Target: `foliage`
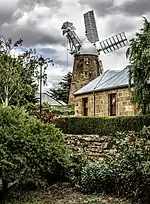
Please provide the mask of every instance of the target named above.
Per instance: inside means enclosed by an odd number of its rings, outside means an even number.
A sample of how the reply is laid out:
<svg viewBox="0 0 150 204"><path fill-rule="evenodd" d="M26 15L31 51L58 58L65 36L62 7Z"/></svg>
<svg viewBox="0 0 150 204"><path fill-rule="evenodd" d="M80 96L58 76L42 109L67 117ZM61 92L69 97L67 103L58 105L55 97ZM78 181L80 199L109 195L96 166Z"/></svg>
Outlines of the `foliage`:
<svg viewBox="0 0 150 204"><path fill-rule="evenodd" d="M148 116L140 116L116 117L69 117L57 118L53 120L54 124L64 132L62 133L71 134L92 134L107 135L111 135L117 132L122 132L130 130L140 131L144 125L146 126L150 125L150 115L146 115Z"/></svg>
<svg viewBox="0 0 150 204"><path fill-rule="evenodd" d="M118 133L117 137L112 138L112 142L115 146L117 153L116 157L112 161L112 158L104 160L102 163L85 167L83 170L81 178L81 187L85 192L110 193L116 194L118 196L124 196L130 198L132 201L132 203L141 203L148 204L150 197L150 153L149 155L150 149L150 127L145 127L138 133L134 132L122 133Z"/></svg>
<svg viewBox="0 0 150 204"><path fill-rule="evenodd" d="M150 63L150 23L145 17L144 20L143 27L139 33L136 33L135 38L133 38L130 42L130 46L127 52L127 56L129 57L130 63L132 65L128 66L130 67L130 85L131 87L134 83L133 96L133 101L138 104L139 107L144 115L150 113Z"/></svg>
<svg viewBox="0 0 150 204"><path fill-rule="evenodd" d="M10 106L4 108L0 107L0 178L2 182L2 187L0 193L0 203L4 203L3 202L8 193L8 190L15 185L26 184L31 183L37 186L44 184L46 178L51 178L51 179L63 176L64 169L68 165L69 161L69 157L68 150L65 144L62 133L52 125L44 124L25 113L25 110L14 107L8 107Z"/></svg>
<svg viewBox="0 0 150 204"><path fill-rule="evenodd" d="M29 102L35 103L37 101L35 97L35 93L36 93L38 88L37 81L38 79L42 77L42 78L45 83L46 77L47 76L44 71L40 77L39 75L38 68L43 65L44 70L45 70L49 62L53 62L40 57L39 59L37 55L36 56L36 51L31 49L17 55L13 55L13 54L18 47L21 46L23 41L21 39L15 43L13 43L11 39L6 40L3 36L1 36L0 41L0 73L1 71L0 80L0 103L4 104L3 105L3 106L14 105L23 105L28 103ZM42 61L39 60L42 59Z"/></svg>
<svg viewBox="0 0 150 204"><path fill-rule="evenodd" d="M109 193L111 190L113 181L112 180L112 170L111 170L109 165L104 163L100 164L91 164L83 168L81 175L81 181L80 183L83 191L84 191L87 193L92 193L97 192L102 194L105 193Z"/></svg>
<svg viewBox="0 0 150 204"><path fill-rule="evenodd" d="M39 111L40 107L39 104L27 104L25 107L25 108L29 113L29 114L37 117L39 119L40 117L42 121L46 123L50 123L51 122L53 118L61 116L74 115L74 111L73 107L68 105L66 106L52 106L47 103L43 103L42 106L42 112L41 116Z"/></svg>
<svg viewBox="0 0 150 204"><path fill-rule="evenodd" d="M69 98L69 94L71 82L72 74L71 72L67 72L69 73L63 77L62 81L58 84L59 86L59 88L57 89L53 89L55 88L50 89L49 93L51 97L57 100L59 100L63 101L68 104Z"/></svg>
<svg viewBox="0 0 150 204"><path fill-rule="evenodd" d="M77 187L80 185L81 175L82 168L84 168L88 163L86 156L81 153L79 153L72 151L70 155L70 162L71 160L69 168L67 170L66 175L68 174L69 181Z"/></svg>

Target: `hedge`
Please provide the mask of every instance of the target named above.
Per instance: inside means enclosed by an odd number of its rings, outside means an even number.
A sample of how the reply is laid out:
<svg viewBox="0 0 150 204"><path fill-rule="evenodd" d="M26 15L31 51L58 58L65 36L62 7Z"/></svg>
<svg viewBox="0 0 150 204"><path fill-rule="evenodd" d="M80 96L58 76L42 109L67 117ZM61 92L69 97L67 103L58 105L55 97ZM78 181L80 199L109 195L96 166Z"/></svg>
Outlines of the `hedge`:
<svg viewBox="0 0 150 204"><path fill-rule="evenodd" d="M128 116L108 117L67 117L57 118L53 120L53 122L56 126L57 127L61 129L63 133L68 134L91 134L106 135L110 135L117 132L132 131L134 131L139 132L143 127L144 126L149 126L150 124L150 115L145 115L147 116Z"/></svg>

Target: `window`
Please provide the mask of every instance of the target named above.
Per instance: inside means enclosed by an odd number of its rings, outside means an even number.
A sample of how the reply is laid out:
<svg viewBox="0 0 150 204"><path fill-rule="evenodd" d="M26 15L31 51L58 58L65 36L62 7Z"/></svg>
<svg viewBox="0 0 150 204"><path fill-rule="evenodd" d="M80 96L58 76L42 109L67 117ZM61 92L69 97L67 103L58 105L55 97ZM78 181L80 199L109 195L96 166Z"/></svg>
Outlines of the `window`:
<svg viewBox="0 0 150 204"><path fill-rule="evenodd" d="M84 98L82 99L83 109L83 116L88 116L88 98Z"/></svg>
<svg viewBox="0 0 150 204"><path fill-rule="evenodd" d="M88 58L86 56L84 59L84 63L88 65Z"/></svg>
<svg viewBox="0 0 150 204"><path fill-rule="evenodd" d="M89 78L89 74L86 70L84 73L84 79L88 79Z"/></svg>
<svg viewBox="0 0 150 204"><path fill-rule="evenodd" d="M114 94L110 94L109 97L109 107L110 105L109 110L109 115L112 116L116 116L116 93L112 93Z"/></svg>

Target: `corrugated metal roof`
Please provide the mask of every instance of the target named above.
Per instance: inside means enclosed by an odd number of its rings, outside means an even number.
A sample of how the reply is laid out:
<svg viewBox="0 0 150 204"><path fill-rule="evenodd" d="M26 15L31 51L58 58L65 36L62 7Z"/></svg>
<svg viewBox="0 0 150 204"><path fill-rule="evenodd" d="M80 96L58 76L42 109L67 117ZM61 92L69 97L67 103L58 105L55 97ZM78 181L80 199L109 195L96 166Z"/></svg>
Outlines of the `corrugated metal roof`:
<svg viewBox="0 0 150 204"><path fill-rule="evenodd" d="M63 101L64 104L61 104L63 103L56 100L51 97L46 93L42 93L42 103L47 103L53 106L63 106L65 104ZM36 96L36 97L39 101L40 97L40 93L37 93Z"/></svg>
<svg viewBox="0 0 150 204"><path fill-rule="evenodd" d="M116 87L120 87L123 86L128 85L129 78L128 75L128 67L120 71L109 70L105 72L100 76L95 79L88 84L83 87L79 90L74 93L75 95L87 93L97 91L101 91L107 89L111 89Z"/></svg>

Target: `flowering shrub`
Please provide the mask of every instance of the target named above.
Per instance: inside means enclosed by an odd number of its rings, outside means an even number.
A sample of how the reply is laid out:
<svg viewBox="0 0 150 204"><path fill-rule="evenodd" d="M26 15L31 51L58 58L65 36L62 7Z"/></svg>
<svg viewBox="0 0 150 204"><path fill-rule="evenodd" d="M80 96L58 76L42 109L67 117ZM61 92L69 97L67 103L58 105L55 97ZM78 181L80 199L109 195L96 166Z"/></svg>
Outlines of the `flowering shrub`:
<svg viewBox="0 0 150 204"><path fill-rule="evenodd" d="M130 198L132 201L132 203L148 204L150 199L150 127L144 127L140 133L131 132L125 133L118 133L116 137L111 138L113 144L117 150L117 154L115 158L108 158L100 164L88 166L82 170L81 184L81 188L86 192L92 192L103 193L101 192L110 193L114 193L120 196L124 196Z"/></svg>

